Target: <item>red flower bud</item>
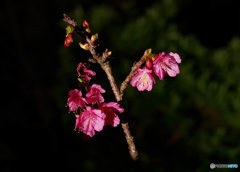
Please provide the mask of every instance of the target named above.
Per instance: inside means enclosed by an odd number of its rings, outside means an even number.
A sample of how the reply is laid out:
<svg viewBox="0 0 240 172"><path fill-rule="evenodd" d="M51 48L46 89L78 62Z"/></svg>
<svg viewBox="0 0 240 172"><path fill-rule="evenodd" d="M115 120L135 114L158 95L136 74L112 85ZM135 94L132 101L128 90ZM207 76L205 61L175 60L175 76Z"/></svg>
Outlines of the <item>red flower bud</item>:
<svg viewBox="0 0 240 172"><path fill-rule="evenodd" d="M153 62L152 62L151 58L147 58L146 63L146 67L149 69L153 68L152 67Z"/></svg>
<svg viewBox="0 0 240 172"><path fill-rule="evenodd" d="M89 24L85 19L82 24L82 25L86 32L90 33L91 32L89 26Z"/></svg>
<svg viewBox="0 0 240 172"><path fill-rule="evenodd" d="M85 29L86 27L89 28L89 24L85 19L82 24L82 25Z"/></svg>
<svg viewBox="0 0 240 172"><path fill-rule="evenodd" d="M69 45L73 42L73 38L71 33L70 32L66 38L65 37L64 46L66 46L66 47L71 46Z"/></svg>

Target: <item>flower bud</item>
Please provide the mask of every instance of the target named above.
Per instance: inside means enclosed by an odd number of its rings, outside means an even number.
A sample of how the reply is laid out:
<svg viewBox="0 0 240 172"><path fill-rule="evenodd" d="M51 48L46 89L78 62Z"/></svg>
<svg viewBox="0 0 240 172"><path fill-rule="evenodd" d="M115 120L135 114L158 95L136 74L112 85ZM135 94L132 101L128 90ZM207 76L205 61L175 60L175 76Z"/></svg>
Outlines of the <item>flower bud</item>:
<svg viewBox="0 0 240 172"><path fill-rule="evenodd" d="M83 44L80 42L79 41L79 45L82 49L87 50L89 50L89 47L88 43Z"/></svg>
<svg viewBox="0 0 240 172"><path fill-rule="evenodd" d="M152 60L152 59L148 57L146 61L146 67L149 69L153 68L152 67L152 63L153 65Z"/></svg>
<svg viewBox="0 0 240 172"><path fill-rule="evenodd" d="M147 49L146 51L145 49L144 56L148 57L151 53L152 49Z"/></svg>
<svg viewBox="0 0 240 172"><path fill-rule="evenodd" d="M113 53L110 51L109 51L107 52L107 56L109 56Z"/></svg>
<svg viewBox="0 0 240 172"><path fill-rule="evenodd" d="M74 27L70 25L66 27L66 36L67 36L74 31Z"/></svg>
<svg viewBox="0 0 240 172"><path fill-rule="evenodd" d="M91 32L90 29L91 28L86 28L85 31L89 33Z"/></svg>
<svg viewBox="0 0 240 172"><path fill-rule="evenodd" d="M72 35L70 32L66 38L65 37L64 46L68 47L69 45L70 47L70 45L73 41Z"/></svg>
<svg viewBox="0 0 240 172"><path fill-rule="evenodd" d="M84 81L80 78L77 78L80 83L82 83Z"/></svg>
<svg viewBox="0 0 240 172"><path fill-rule="evenodd" d="M88 27L89 29L89 24L85 19L82 24L82 25L84 28Z"/></svg>
<svg viewBox="0 0 240 172"><path fill-rule="evenodd" d="M98 33L97 33L91 36L91 42L94 43L98 38Z"/></svg>
<svg viewBox="0 0 240 172"><path fill-rule="evenodd" d="M86 32L90 33L91 32L90 29L89 24L85 19L82 24L82 26L85 30Z"/></svg>

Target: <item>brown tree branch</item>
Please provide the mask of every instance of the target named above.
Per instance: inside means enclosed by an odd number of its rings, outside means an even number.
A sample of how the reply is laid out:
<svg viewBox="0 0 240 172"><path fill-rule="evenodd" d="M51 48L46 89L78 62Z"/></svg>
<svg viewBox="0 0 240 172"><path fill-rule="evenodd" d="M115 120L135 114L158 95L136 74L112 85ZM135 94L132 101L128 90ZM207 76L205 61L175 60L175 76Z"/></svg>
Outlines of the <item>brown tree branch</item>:
<svg viewBox="0 0 240 172"><path fill-rule="evenodd" d="M129 74L126 78L122 83L120 89L120 94L122 98L123 96L124 90L125 90L131 78L137 73L137 69L142 66L143 62L144 63L146 59L145 52L144 54L140 60L136 63L135 63L131 69L130 73Z"/></svg>
<svg viewBox="0 0 240 172"><path fill-rule="evenodd" d="M89 46L89 50L93 57L94 58L88 59L92 62L97 62L105 72L109 81L113 92L118 103L119 102L122 100L122 94L120 94L120 92L115 80L115 79L112 73L111 67L108 61L106 61L107 59L111 54L111 52L106 49L105 52L104 51L100 57L99 53L98 55L95 49L96 48L89 38L88 35L85 35L85 38ZM137 160L138 156L138 153L135 146L134 139L130 132L128 122L123 122L121 121L122 128L125 135L126 141L127 141L130 155L133 160ZM70 24L75 27L77 26L77 23L68 16L65 13L63 21L68 22L66 23ZM137 67L135 64L135 67L132 68L132 69L129 75L132 74L129 77L128 81L125 80L126 85L130 79L130 77L134 75L133 73L136 71ZM136 64L139 66L144 62L140 62ZM122 91L126 88L126 86L125 87ZM134 72L133 69L134 68Z"/></svg>
<svg viewBox="0 0 240 172"><path fill-rule="evenodd" d="M64 15L63 21L64 21L71 25L75 27L76 25L77 27L77 23L66 14L64 12L63 17Z"/></svg>
<svg viewBox="0 0 240 172"><path fill-rule="evenodd" d="M133 160L137 160L138 156L138 152L137 151L134 143L134 139L130 132L128 123L121 123L123 130L125 134L125 137L129 147L129 151L130 155L131 156Z"/></svg>

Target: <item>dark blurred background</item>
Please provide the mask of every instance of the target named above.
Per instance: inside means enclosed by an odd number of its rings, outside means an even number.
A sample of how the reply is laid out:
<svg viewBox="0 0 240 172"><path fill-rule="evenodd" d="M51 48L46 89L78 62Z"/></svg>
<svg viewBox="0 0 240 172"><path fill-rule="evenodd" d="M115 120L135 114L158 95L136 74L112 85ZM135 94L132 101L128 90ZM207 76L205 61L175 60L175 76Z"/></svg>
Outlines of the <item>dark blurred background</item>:
<svg viewBox="0 0 240 172"><path fill-rule="evenodd" d="M240 47L240 7L235 0L152 0L146 1L128 0L118 1L76 0L70 1L24 0L16 2L10 0L2 2L0 15L1 21L1 63L2 107L0 123L0 172L23 171L57 171L62 170L71 172L84 171L154 171L158 172L173 171L208 171L210 163L239 163L240 157ZM103 44L113 52L110 60L113 67L113 71L118 83L122 81L128 73L134 61L140 58L145 49L152 48L155 53L172 51L179 53L182 59L180 66L181 73L175 78L166 77L163 81L158 81L151 92L138 92L136 88L128 87L124 99L124 107L129 118L130 127L140 154L140 159L135 163L129 158L127 146L123 133L120 126L116 128L106 126L103 131L91 138L81 133L74 132L75 117L65 108L68 95L68 91L78 87L75 69L79 61L86 62L90 54L80 49L77 44L78 37L69 48L63 47L66 23L62 22L62 13L67 13L80 24L85 18L89 21L92 32L98 33ZM107 92L104 96L107 101L114 101L108 82L98 65L91 65L92 70L97 71L97 76L92 81L103 85Z"/></svg>

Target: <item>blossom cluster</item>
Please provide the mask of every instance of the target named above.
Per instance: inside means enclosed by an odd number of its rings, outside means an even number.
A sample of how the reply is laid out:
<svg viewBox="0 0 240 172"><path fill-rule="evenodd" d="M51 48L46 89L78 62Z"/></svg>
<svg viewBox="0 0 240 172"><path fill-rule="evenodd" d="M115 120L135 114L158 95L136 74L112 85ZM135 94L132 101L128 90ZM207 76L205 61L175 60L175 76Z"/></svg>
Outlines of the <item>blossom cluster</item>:
<svg viewBox="0 0 240 172"><path fill-rule="evenodd" d="M117 114L117 113L121 113L125 110L116 102L111 102L105 103L104 97L101 95L106 92L100 85L96 84L91 85L86 87L87 92L84 98L81 90L75 89L69 91L69 97L67 103L70 112L75 112L76 119L75 126L75 130L81 131L92 138L95 134L95 131L102 131L104 126L108 124L115 127L121 122ZM92 80L90 76L94 76L97 74L93 71L88 69L83 63L79 63L77 68L77 72L81 82L89 81Z"/></svg>
<svg viewBox="0 0 240 172"><path fill-rule="evenodd" d="M173 52L167 53L167 54L163 52L158 54L153 54L149 53L148 57L147 57L145 66L142 68L138 68L138 70L136 74L131 78L131 82L129 83L134 87L138 87L136 88L140 91L145 91L143 90L151 91L154 83L155 84L156 83L154 77L153 73L154 74L161 80L163 80L166 73L167 74L171 77L174 77L181 72L180 71L178 65L180 62L181 64L181 59L179 55L176 53L171 53Z"/></svg>

